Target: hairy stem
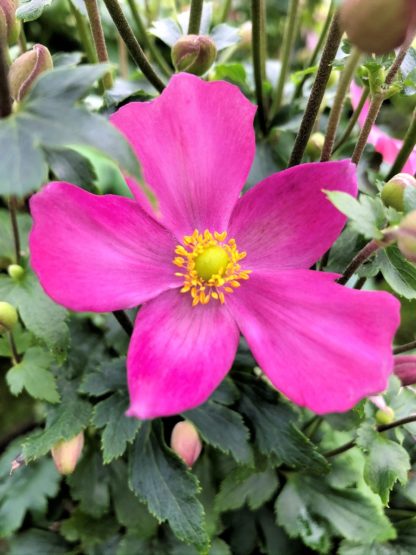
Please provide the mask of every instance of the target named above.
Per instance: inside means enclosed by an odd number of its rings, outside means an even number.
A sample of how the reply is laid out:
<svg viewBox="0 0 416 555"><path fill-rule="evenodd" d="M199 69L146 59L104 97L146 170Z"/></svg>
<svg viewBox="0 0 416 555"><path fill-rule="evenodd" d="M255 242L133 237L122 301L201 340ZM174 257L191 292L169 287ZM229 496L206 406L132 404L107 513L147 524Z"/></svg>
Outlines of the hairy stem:
<svg viewBox="0 0 416 555"><path fill-rule="evenodd" d="M416 340L415 340L405 344L395 347L393 350L393 354L397 355L408 351L411 350L416 349Z"/></svg>
<svg viewBox="0 0 416 555"><path fill-rule="evenodd" d="M103 30L101 22L101 19L98 7L97 0L85 0L85 2L96 52L97 53L98 61L104 63L108 63L109 59ZM113 81L111 73L109 72L101 79L105 89L110 89L113 85Z"/></svg>
<svg viewBox="0 0 416 555"><path fill-rule="evenodd" d="M9 211L12 231L14 244L15 258L15 263L20 265L21 261L21 246L20 237L17 219L17 204L16 197L12 196L9 201Z"/></svg>
<svg viewBox="0 0 416 555"><path fill-rule="evenodd" d="M132 30L117 0L103 0L111 17L127 47L133 59L150 83L160 92L164 89L164 84L155 72L150 64L141 47L134 35Z"/></svg>
<svg viewBox="0 0 416 555"><path fill-rule="evenodd" d="M127 334L127 335L131 336L133 331L133 326L129 318L126 313L122 310L117 310L119 311L113 311L113 314L119 323L120 325Z"/></svg>
<svg viewBox="0 0 416 555"><path fill-rule="evenodd" d="M365 103L369 95L370 91L369 87L364 87L362 94L356 109L353 113L345 130L343 134L334 147L333 152L335 152L347 141L351 134L354 128L363 109Z"/></svg>
<svg viewBox="0 0 416 555"><path fill-rule="evenodd" d="M414 149L416 142L416 108L413 113L412 120L409 128L407 132L401 149L389 173L386 178L386 181L388 181L402 170Z"/></svg>
<svg viewBox="0 0 416 555"><path fill-rule="evenodd" d="M75 20L79 37L81 43L89 63L94 64L98 62L98 57L93 45L91 32L89 27L84 17L70 1L69 4L70 8Z"/></svg>
<svg viewBox="0 0 416 555"><path fill-rule="evenodd" d="M188 30L188 34L192 34L197 35L199 34L203 8L203 0L191 0L190 16L189 21Z"/></svg>
<svg viewBox="0 0 416 555"><path fill-rule="evenodd" d="M373 254L381 247L380 243L375 240L371 240L353 259L346 269L342 277L338 279L338 284L345 285L348 281L354 274L361 265Z"/></svg>
<svg viewBox="0 0 416 555"><path fill-rule="evenodd" d="M2 35L0 30L0 118L4 118L9 116L12 111L12 106L10 93L8 81L8 66L7 61L8 49L6 41L6 37Z"/></svg>
<svg viewBox="0 0 416 555"><path fill-rule="evenodd" d="M266 134L267 130L265 110L265 105L263 89L263 83L265 76L266 44L265 15L265 0L252 0L251 4L252 10L252 49L254 72L256 97L258 108L258 119L262 133Z"/></svg>
<svg viewBox="0 0 416 555"><path fill-rule="evenodd" d="M8 340L11 353L11 358L14 365L19 364L17 363L21 362L21 358L19 354L18 353L16 345L13 334L10 330L7 335L8 335Z"/></svg>
<svg viewBox="0 0 416 555"><path fill-rule="evenodd" d="M310 95L307 105L289 162L289 166L293 166L301 163L308 141L312 132L332 69L332 64L334 60L340 44L342 35L338 22L338 13L334 13L318 70Z"/></svg>
<svg viewBox="0 0 416 555"><path fill-rule="evenodd" d="M330 113L326 135L321 157L321 162L329 161L332 155L336 135L345 101L349 91L350 85L361 56L361 52L354 47L348 59L339 81L332 109Z"/></svg>

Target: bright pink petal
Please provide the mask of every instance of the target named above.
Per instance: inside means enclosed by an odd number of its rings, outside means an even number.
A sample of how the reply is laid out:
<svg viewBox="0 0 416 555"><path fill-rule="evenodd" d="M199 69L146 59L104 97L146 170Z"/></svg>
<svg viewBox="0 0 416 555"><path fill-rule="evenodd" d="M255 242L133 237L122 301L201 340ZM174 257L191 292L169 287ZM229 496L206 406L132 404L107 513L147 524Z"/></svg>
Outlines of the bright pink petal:
<svg viewBox="0 0 416 555"><path fill-rule="evenodd" d="M166 292L143 306L138 315L128 354L128 383L131 403L128 415L148 419L176 414L193 408L204 402L221 382L231 366L236 352L239 336L238 328L226 308L217 302L192 307L191 296L174 290Z"/></svg>
<svg viewBox="0 0 416 555"><path fill-rule="evenodd" d="M235 238L239 251L247 251L247 257L244 261L244 269L269 269L308 268L330 247L339 235L347 219L328 200L322 190L336 190L346 192L355 196L357 192L357 184L355 166L347 160L334 162L303 164L270 176L253 188L238 201L230 223L229 236Z"/></svg>
<svg viewBox="0 0 416 555"><path fill-rule="evenodd" d="M334 283L331 275L304 270L271 273L254 273L234 294L227 296L227 306L235 318L259 365L275 386L291 400L318 413L341 412L350 409L363 397L383 391L393 367L392 340L399 323L399 302L388 293L352 290Z"/></svg>
<svg viewBox="0 0 416 555"><path fill-rule="evenodd" d="M172 262L176 242L171 234L144 212L134 200L111 195L96 196L68 183L56 182L50 184L32 197L30 205L34 223L30 238L31 264L47 294L58 303L74 310L103 312L133 307L177 285Z"/></svg>
<svg viewBox="0 0 416 555"><path fill-rule="evenodd" d="M123 107L112 116L111 120L131 143L141 163L145 180L155 193L166 225L174 231L179 239L197 229L222 231L226 229L232 209L246 180L255 153L255 140L252 122L256 109L242 94L236 86L223 82L208 83L190 74L178 74L172 78L161 96L151 102L131 103Z"/></svg>

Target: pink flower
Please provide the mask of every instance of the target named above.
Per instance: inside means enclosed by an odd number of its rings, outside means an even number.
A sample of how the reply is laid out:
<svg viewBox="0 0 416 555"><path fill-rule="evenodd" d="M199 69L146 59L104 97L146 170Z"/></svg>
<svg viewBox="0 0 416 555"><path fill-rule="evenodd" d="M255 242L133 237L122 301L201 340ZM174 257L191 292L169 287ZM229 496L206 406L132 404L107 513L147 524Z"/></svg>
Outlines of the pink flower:
<svg viewBox="0 0 416 555"><path fill-rule="evenodd" d="M142 165L144 177L158 199L160 218L154 215L133 182L128 180L136 200L110 195L96 196L68 183L51 183L30 200L34 224L30 239L32 265L47 293L57 302L73 310L102 312L130 308L141 304L127 356L128 381L131 403L128 414L146 419L183 412L204 402L225 377L233 362L241 332L244 336L259 364L276 388L296 403L320 413L348 410L363 397L383 390L393 366L391 342L399 321L399 302L388 293L351 290L334 283L336 275L307 270L331 246L345 225L345 217L330 204L321 189L338 190L356 195L355 167L348 161L306 164L270 176L240 198L255 152L255 138L252 124L255 108L234 86L224 82L209 83L188 74L176 74L160 97L152 101L125 105L111 119L130 141Z"/></svg>
<svg viewBox="0 0 416 555"><path fill-rule="evenodd" d="M401 149L403 144L402 140L392 138L384 132L376 125L374 125L371 131L368 139L368 143L372 144L377 152L381 154L386 163L392 165ZM350 89L352 106L355 110L359 103L363 90L353 81ZM416 174L416 147L402 170L405 173ZM370 106L370 103L367 99L358 119L359 125L363 126L368 114Z"/></svg>

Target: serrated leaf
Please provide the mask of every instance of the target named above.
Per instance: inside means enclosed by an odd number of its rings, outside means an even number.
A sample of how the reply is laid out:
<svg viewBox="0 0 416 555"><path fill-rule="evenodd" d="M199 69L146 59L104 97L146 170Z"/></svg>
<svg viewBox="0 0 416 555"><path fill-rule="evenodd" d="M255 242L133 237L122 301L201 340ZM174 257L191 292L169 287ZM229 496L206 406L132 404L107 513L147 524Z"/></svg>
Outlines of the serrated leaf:
<svg viewBox="0 0 416 555"><path fill-rule="evenodd" d="M26 270L24 277L18 282L14 281L6 275L0 275L0 298L5 301L9 302L17 308L20 316L26 328L30 331L48 347L57 356L61 359L64 358L69 342L69 334L66 322L67 313L65 309L54 303L43 291L37 279L32 272Z"/></svg>
<svg viewBox="0 0 416 555"><path fill-rule="evenodd" d="M98 403L94 408L94 412L92 422L96 427L100 428L104 427L101 437L101 444L104 464L107 464L116 458L120 457L125 451L128 443L133 441L139 429L141 422L134 418L126 417L125 414L129 404L128 394L116 393L106 399Z"/></svg>
<svg viewBox="0 0 416 555"><path fill-rule="evenodd" d="M346 193L338 191L324 191L330 201L338 210L351 219L353 226L365 237L371 239L382 239L382 234L379 228L383 225L385 218L383 204L379 198L372 198L366 195L362 195L358 200L352 196Z"/></svg>
<svg viewBox="0 0 416 555"><path fill-rule="evenodd" d="M97 397L112 392L126 389L126 361L125 356L121 358L104 362L91 372L85 375L80 387L80 392Z"/></svg>
<svg viewBox="0 0 416 555"><path fill-rule="evenodd" d="M64 400L64 402L58 406L50 409L45 430L41 432L37 432L28 437L23 443L23 454L26 461L38 459L48 453L53 446L55 444L62 440L68 440L77 435L87 427L90 420L92 409L91 405L87 401L79 399Z"/></svg>
<svg viewBox="0 0 416 555"><path fill-rule="evenodd" d="M40 17L46 7L49 7L53 0L21 0L20 4L16 11L16 17L21 20L26 21L32 21Z"/></svg>
<svg viewBox="0 0 416 555"><path fill-rule="evenodd" d="M22 360L8 371L6 375L6 379L11 391L15 395L19 395L24 388L34 399L44 400L53 403L57 403L60 399L55 378L50 369L53 360L51 355L39 347L31 347L25 352Z"/></svg>
<svg viewBox="0 0 416 555"><path fill-rule="evenodd" d="M77 508L71 515L70 518L63 521L60 526L60 531L64 538L71 542L81 541L86 550L91 547L98 544L102 545L103 542L117 532L119 526L112 516L96 519L84 513Z"/></svg>
<svg viewBox="0 0 416 555"><path fill-rule="evenodd" d="M381 272L384 278L393 290L399 295L408 299L412 299L416 298L416 267L405 259L397 247L394 245L378 252L377 257Z"/></svg>
<svg viewBox="0 0 416 555"><path fill-rule="evenodd" d="M219 449L223 452L229 454L240 464L253 464L252 452L249 443L249 431L244 424L242 417L236 412L213 401L209 401L202 406L183 414L184 418L188 419L196 426L202 437L207 443Z"/></svg>
<svg viewBox="0 0 416 555"><path fill-rule="evenodd" d="M296 415L291 407L281 401L275 391L271 390L266 384L247 376L240 376L239 385L243 394L240 401L241 412L249 418L255 431L255 441L261 453L272 458L273 464L285 464L292 467L308 469L315 473L323 473L328 471L329 466L325 458L321 455L313 444L296 426Z"/></svg>
<svg viewBox="0 0 416 555"><path fill-rule="evenodd" d="M31 529L16 536L16 534L9 542L9 548L8 555L37 555L67 555L69 550L68 544L56 533L51 532L39 529Z"/></svg>
<svg viewBox="0 0 416 555"><path fill-rule="evenodd" d="M277 489L278 485L278 481L276 471L272 469L267 469L261 472L257 472L247 467L239 467L227 475L221 484L219 492L215 500L215 506L217 511L222 512L237 509L243 507L246 502L251 510L256 510L271 498Z"/></svg>
<svg viewBox="0 0 416 555"><path fill-rule="evenodd" d="M198 482L194 475L187 470L184 464L165 444L162 433L161 424L157 422L152 424L144 423L141 428L133 446L130 459L129 476L129 481L131 489L142 501L146 502L150 512L161 522L168 521L174 533L181 541L194 545L203 553L208 550L208 540L203 509L196 496L198 492Z"/></svg>

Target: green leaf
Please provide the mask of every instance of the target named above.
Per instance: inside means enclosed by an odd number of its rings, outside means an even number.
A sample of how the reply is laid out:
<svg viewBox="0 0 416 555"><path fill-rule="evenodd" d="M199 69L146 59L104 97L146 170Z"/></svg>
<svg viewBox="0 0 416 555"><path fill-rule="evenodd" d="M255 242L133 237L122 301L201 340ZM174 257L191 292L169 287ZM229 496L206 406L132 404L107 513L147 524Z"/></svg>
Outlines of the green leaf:
<svg viewBox="0 0 416 555"><path fill-rule="evenodd" d="M31 529L23 533L13 537L9 542L9 548L8 555L67 555L70 548L62 538L56 533L38 529Z"/></svg>
<svg viewBox="0 0 416 555"><path fill-rule="evenodd" d="M27 512L29 511L42 512L46 511L47 505L47 498L55 496L58 490L60 480L60 476L56 470L53 463L50 459L44 459L38 463L25 467L21 468L11 476L6 476L0 483L0 537L5 537L9 536L20 527Z"/></svg>
<svg viewBox="0 0 416 555"><path fill-rule="evenodd" d="M92 409L91 405L86 401L77 398L68 400L64 398L63 403L56 407L50 409L47 420L46 429L41 432L36 432L28 437L23 443L23 453L24 457L27 462L41 457L48 453L55 444L62 440L69 440L85 429L88 425L90 420Z"/></svg>
<svg viewBox="0 0 416 555"><path fill-rule="evenodd" d="M104 362L91 372L85 375L80 387L80 392L93 396L99 397L108 393L120 390L126 391L126 361L125 356L121 358Z"/></svg>
<svg viewBox="0 0 416 555"><path fill-rule="evenodd" d="M393 290L399 295L408 299L412 299L416 298L416 267L405 259L397 247L394 245L378 252L377 257L380 267L381 272L384 278Z"/></svg>
<svg viewBox="0 0 416 555"><path fill-rule="evenodd" d="M30 331L50 349L57 356L62 359L66 352L69 341L69 334L67 326L65 322L67 315L66 310L53 302L43 291L37 279L33 273L26 269L24 277L18 282L14 281L6 275L0 275L0 298L4 301L11 302L18 310L20 316L26 328Z"/></svg>
<svg viewBox="0 0 416 555"><path fill-rule="evenodd" d="M321 479L319 480L309 476L297 475L291 475L276 502L276 513L279 524L283 526L291 537L300 537L311 546L318 546L321 542L325 553L329 548L322 525L322 519L331 525L341 537L356 541L365 541L369 544L373 541L384 541L395 537L395 530L383 512L381 504L377 504L374 498L354 489L338 489L331 486Z"/></svg>
<svg viewBox="0 0 416 555"><path fill-rule="evenodd" d="M51 355L39 347L31 347L25 353L21 362L12 367L6 375L6 379L11 391L14 395L18 395L24 388L34 399L44 400L53 403L59 402L60 398L57 388L55 377L49 369L53 361Z"/></svg>
<svg viewBox="0 0 416 555"><path fill-rule="evenodd" d="M352 220L352 226L364 236L370 239L374 238L381 239L382 235L379 228L383 226L385 219L385 215L383 205L379 198L373 198L362 194L358 200L346 193L338 191L324 191L328 198L337 209Z"/></svg>
<svg viewBox="0 0 416 555"><path fill-rule="evenodd" d="M151 428L150 423L143 423L133 446L130 462L129 477L130 487L139 498L147 503L150 512L161 522L168 521L174 533L181 541L195 545L204 554L208 549L208 540L203 509L196 496L198 492L198 482L194 475L188 471L183 463L165 444L160 423L154 423Z"/></svg>
<svg viewBox="0 0 416 555"><path fill-rule="evenodd" d="M70 542L80 541L86 549L98 544L102 545L102 543L116 533L118 529L118 525L114 518L110 516L103 518L95 519L76 508L69 519L65 520L61 523L60 530L61 534Z"/></svg>
<svg viewBox="0 0 416 555"><path fill-rule="evenodd" d="M408 472L410 469L410 464L409 455L405 449L397 443L388 439L374 429L369 425L365 425L359 431L357 438L357 442L366 454L366 459L364 471L364 478L373 491L380 495L381 499L384 504L388 504L391 489L397 481L404 485L408 479Z"/></svg>
<svg viewBox="0 0 416 555"><path fill-rule="evenodd" d="M328 463L313 444L296 426L296 414L289 405L281 401L275 391L271 390L267 385L252 377L240 375L239 380L239 386L243 393L240 403L241 412L249 418L255 431L255 442L261 453L272 458L272 462L276 465L283 464L296 468L304 468L316 473L323 473L329 470Z"/></svg>
<svg viewBox="0 0 416 555"><path fill-rule="evenodd" d="M277 489L278 485L278 481L276 471L272 469L267 469L261 472L257 472L247 467L239 467L228 474L221 484L220 489L215 501L216 510L220 512L241 508L246 502L251 510L256 510L271 498Z"/></svg>
<svg viewBox="0 0 416 555"><path fill-rule="evenodd" d="M52 172L57 180L68 182L77 185L91 191L97 176L91 163L87 158L75 150L69 149L65 149L45 148L44 150L47 162Z"/></svg>
<svg viewBox="0 0 416 555"><path fill-rule="evenodd" d="M16 14L17 18L26 21L32 21L38 18L42 15L43 11L46 7L49 7L53 0L21 0L20 5L16 10Z"/></svg>
<svg viewBox="0 0 416 555"><path fill-rule="evenodd" d="M101 445L103 453L103 461L106 464L119 457L125 452L127 445L133 441L137 433L140 426L140 421L134 418L125 417L125 413L128 407L129 402L127 394L123 393L115 393L106 399L98 403L94 408L94 412L92 420L93 425L99 428L104 427L101 437Z"/></svg>
<svg viewBox="0 0 416 555"><path fill-rule="evenodd" d="M202 406L183 414L184 418L188 419L196 426L202 437L207 443L219 449L223 452L229 454L240 464L253 464L252 454L249 443L249 431L244 424L242 417L236 412L220 404L213 401L209 401Z"/></svg>

